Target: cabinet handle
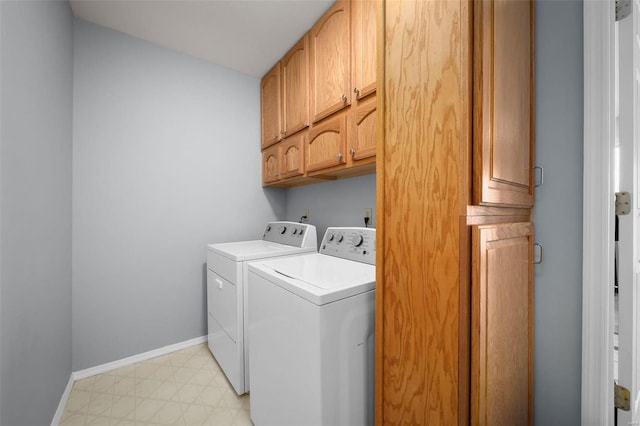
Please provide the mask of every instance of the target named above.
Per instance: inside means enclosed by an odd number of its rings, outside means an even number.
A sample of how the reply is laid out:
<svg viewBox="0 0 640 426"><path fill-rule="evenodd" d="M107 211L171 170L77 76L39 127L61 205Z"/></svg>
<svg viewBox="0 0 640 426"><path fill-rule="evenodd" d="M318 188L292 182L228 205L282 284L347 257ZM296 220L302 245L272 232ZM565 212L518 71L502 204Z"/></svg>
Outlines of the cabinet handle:
<svg viewBox="0 0 640 426"><path fill-rule="evenodd" d="M346 95L344 93L341 98L344 103L346 103L348 99Z"/></svg>
<svg viewBox="0 0 640 426"><path fill-rule="evenodd" d="M534 178L535 182L534 183L534 187L539 187L543 185L544 183L544 168L541 166L540 166L533 167L534 170L539 171L539 180L538 180L536 175Z"/></svg>
<svg viewBox="0 0 640 426"><path fill-rule="evenodd" d="M223 284L222 280L218 279L220 278L215 278L215 281L218 285L219 289L222 289L223 288Z"/></svg>
<svg viewBox="0 0 640 426"><path fill-rule="evenodd" d="M350 152L349 150L351 156L353 157L355 155L356 151L352 148L351 150L350 148Z"/></svg>
<svg viewBox="0 0 640 426"><path fill-rule="evenodd" d="M280 132L281 135L285 135L286 132L282 130Z"/></svg>
<svg viewBox="0 0 640 426"><path fill-rule="evenodd" d="M541 264L543 260L543 245L539 243L535 243L533 244L534 250L534 258L532 263L535 264ZM534 249L538 248L537 249L537 250Z"/></svg>
<svg viewBox="0 0 640 426"><path fill-rule="evenodd" d="M359 95L360 91L360 89L356 87L355 89L354 87L354 93L358 95Z"/></svg>
<svg viewBox="0 0 640 426"><path fill-rule="evenodd" d="M342 153L338 153L337 156L338 160L342 160L343 156L343 155Z"/></svg>

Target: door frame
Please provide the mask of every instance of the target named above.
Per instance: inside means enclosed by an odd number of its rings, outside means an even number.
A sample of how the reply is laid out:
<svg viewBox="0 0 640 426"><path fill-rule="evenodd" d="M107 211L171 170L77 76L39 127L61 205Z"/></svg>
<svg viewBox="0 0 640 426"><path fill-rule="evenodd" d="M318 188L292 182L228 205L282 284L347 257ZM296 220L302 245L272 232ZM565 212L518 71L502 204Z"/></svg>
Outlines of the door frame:
<svg viewBox="0 0 640 426"><path fill-rule="evenodd" d="M615 81L614 58L615 40L614 36L615 22L614 2L609 0L598 0L583 2L584 78L584 155L583 188L583 272L581 425L613 425L613 310L614 220L613 172L615 123L614 110Z"/></svg>

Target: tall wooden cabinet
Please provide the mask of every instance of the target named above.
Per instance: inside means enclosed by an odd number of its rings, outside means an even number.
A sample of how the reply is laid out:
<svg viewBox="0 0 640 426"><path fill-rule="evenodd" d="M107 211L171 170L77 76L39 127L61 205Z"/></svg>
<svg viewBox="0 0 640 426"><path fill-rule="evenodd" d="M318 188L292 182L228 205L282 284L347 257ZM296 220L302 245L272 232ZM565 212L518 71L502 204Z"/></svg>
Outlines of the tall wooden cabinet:
<svg viewBox="0 0 640 426"><path fill-rule="evenodd" d="M533 425L533 278L532 249L534 230L530 213L534 204L533 173L534 159L533 2L518 0L490 0L431 2L416 0L385 0L380 7L381 61L376 97L379 139L377 150L377 201L376 424Z"/></svg>

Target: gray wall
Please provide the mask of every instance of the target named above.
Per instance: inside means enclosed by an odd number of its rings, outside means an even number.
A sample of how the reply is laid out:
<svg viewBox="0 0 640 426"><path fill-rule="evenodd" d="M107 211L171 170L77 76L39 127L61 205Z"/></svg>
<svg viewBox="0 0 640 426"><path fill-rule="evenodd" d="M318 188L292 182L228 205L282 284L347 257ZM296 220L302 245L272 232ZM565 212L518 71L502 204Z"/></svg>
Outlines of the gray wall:
<svg viewBox="0 0 640 426"><path fill-rule="evenodd" d="M76 21L74 42L73 216L73 370L79 370L206 334L205 264L207 243L260 238L265 222L284 216L284 189L263 190L261 186L261 159L259 147L259 80L83 21Z"/></svg>
<svg viewBox="0 0 640 426"><path fill-rule="evenodd" d="M364 219L365 208L372 208L373 220L369 223L369 227L375 227L376 189L376 175L372 174L353 178L344 179L306 186L288 189L286 195L286 220L298 221L303 214L305 209L309 209L309 223L316 226L318 234L318 245L320 243L325 231L328 226L364 226Z"/></svg>
<svg viewBox="0 0 640 426"><path fill-rule="evenodd" d="M534 215L536 230L536 240L544 245L544 262L535 267L535 424L548 426L559 425L580 425L581 371L582 246L583 87L583 46L582 1L537 1L536 26L536 84L536 163L545 169L545 183L536 193L536 204Z"/></svg>
<svg viewBox="0 0 640 426"><path fill-rule="evenodd" d="M9 426L23 425L36 426L50 423L71 373L71 166L72 118L72 16L68 2L38 1L1 1L0 68L1 113L0 150L0 234L1 238L0 337L1 424Z"/></svg>

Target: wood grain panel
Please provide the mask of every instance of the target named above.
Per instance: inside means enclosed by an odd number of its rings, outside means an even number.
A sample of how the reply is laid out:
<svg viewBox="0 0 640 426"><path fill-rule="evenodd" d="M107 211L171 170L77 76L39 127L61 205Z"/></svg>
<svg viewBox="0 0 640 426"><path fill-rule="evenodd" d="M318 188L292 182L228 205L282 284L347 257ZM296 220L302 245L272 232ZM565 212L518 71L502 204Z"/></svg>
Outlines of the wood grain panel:
<svg viewBox="0 0 640 426"><path fill-rule="evenodd" d="M356 0L351 2L352 24L352 48L353 52L352 73L352 83L353 89L356 99L363 98L376 91L377 60L376 49L376 2L373 0Z"/></svg>
<svg viewBox="0 0 640 426"><path fill-rule="evenodd" d="M311 55L310 64L311 74L310 78L311 86L311 104L313 123L345 107L350 104L351 96L350 82L351 70L350 25L350 2L345 0L338 0L311 29L310 51Z"/></svg>
<svg viewBox="0 0 640 426"><path fill-rule="evenodd" d="M350 151L353 160L359 160L375 156L376 152L377 138L377 118L376 113L377 101L374 97L365 101L361 102L356 106L352 106L352 121L353 131L350 138L352 151Z"/></svg>
<svg viewBox="0 0 640 426"><path fill-rule="evenodd" d="M459 390L469 378L460 372L464 365L460 358L460 330L470 327L459 320L469 317L461 310L460 273L465 270L461 265L461 208L459 204L467 190L459 187L460 176L466 175L461 159L468 142L468 90L469 72L468 51L461 43L468 43L468 6L466 2L404 0L384 2L384 61L378 95L383 94L381 111L378 116L383 130L382 158L378 157L378 173L382 172L383 192L377 203L384 203L378 210L382 216L382 254L379 258L378 274L382 297L378 304L377 341L378 349L377 406L377 423L387 425L462 425L468 420L462 411Z"/></svg>
<svg viewBox="0 0 640 426"><path fill-rule="evenodd" d="M307 149L307 161L306 168L307 172L311 172L343 164L346 162L346 145L347 115L343 114L327 120L321 124L312 128L309 133L309 139Z"/></svg>
<svg viewBox="0 0 640 426"><path fill-rule="evenodd" d="M262 152L262 171L263 185L265 185L276 181L280 179L280 154L279 156L280 149L280 145L275 145L268 148Z"/></svg>
<svg viewBox="0 0 640 426"><path fill-rule="evenodd" d="M281 139L281 100L280 63L277 63L263 78L261 82L261 128L262 140L261 147L263 149L277 142Z"/></svg>
<svg viewBox="0 0 640 426"><path fill-rule="evenodd" d="M307 133L306 132L302 132L287 138L281 142L281 179L304 175L304 151Z"/></svg>
<svg viewBox="0 0 640 426"><path fill-rule="evenodd" d="M472 424L492 426L533 425L533 266L532 262L533 224L529 222L497 225L477 226L472 227L473 262L472 279L472 375L471 387Z"/></svg>
<svg viewBox="0 0 640 426"><path fill-rule="evenodd" d="M534 147L533 118L535 106L533 96L534 62L533 58L534 42L533 24L534 20L534 10L533 1L504 1L482 0L475 3L474 105L475 136L474 147L474 203L528 207L533 206L533 159Z"/></svg>
<svg viewBox="0 0 640 426"><path fill-rule="evenodd" d="M281 59L282 73L282 89L283 121L284 137L288 136L309 126L308 83L308 35L306 35Z"/></svg>

